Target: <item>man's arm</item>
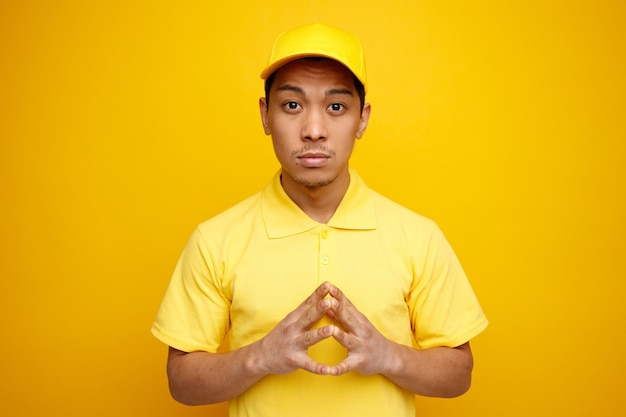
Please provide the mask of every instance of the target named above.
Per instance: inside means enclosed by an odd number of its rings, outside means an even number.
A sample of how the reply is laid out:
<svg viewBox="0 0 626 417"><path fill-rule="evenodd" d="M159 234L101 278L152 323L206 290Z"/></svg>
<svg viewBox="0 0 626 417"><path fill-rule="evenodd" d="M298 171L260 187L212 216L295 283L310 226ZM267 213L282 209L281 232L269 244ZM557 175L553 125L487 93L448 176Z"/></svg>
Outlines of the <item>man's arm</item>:
<svg viewBox="0 0 626 417"><path fill-rule="evenodd" d="M469 389L473 364L473 357L468 342L455 348L441 347L419 350L393 342L383 336L373 325L350 301L337 287L331 286L329 291L333 299L332 307L328 314L334 318L342 326L343 330L337 326L332 329L332 336L348 350L348 356L344 361L330 368L331 375L340 375L350 371L355 371L368 375L378 373L382 374L405 390L419 395L439 397L453 397L461 395Z"/></svg>
<svg viewBox="0 0 626 417"><path fill-rule="evenodd" d="M240 394L265 376L271 374L285 374L300 368L321 375L330 373L330 367L319 363L310 358L307 353L308 347L331 336L334 326L330 325L310 330L331 308L332 300L324 297L329 293L330 284L326 282L318 287L303 303L290 313L271 331L263 338L251 344L227 353L192 352L188 353L170 347L168 357L167 369L170 391L174 399L184 404L195 405L214 403L228 400Z"/></svg>

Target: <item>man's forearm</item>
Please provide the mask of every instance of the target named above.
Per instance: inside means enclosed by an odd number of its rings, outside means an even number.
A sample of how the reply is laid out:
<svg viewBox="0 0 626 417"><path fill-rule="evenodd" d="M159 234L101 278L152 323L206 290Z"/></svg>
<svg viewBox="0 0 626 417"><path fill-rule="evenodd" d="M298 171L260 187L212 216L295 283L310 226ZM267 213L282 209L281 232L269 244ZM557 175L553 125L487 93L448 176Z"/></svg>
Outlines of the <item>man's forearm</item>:
<svg viewBox="0 0 626 417"><path fill-rule="evenodd" d="M198 405L216 403L229 400L245 391L264 376L255 369L251 352L255 348L251 345L237 350L226 353L192 352L188 353L180 351L170 347L167 368L170 392L174 399L184 404L191 405Z"/></svg>
<svg viewBox="0 0 626 417"><path fill-rule="evenodd" d="M402 345L395 345L393 349L394 353L390 370L382 374L404 389L418 395L434 397L455 397L463 394L469 389L471 382L471 374L473 366L473 360L469 344L469 342L456 348L438 347L422 350L418 350Z"/></svg>

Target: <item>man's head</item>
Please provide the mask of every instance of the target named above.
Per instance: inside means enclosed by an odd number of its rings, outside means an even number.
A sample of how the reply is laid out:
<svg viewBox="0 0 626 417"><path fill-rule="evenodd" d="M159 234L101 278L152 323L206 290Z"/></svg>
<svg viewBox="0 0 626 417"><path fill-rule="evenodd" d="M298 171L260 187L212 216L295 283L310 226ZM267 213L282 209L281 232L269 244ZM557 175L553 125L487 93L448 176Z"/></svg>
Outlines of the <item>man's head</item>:
<svg viewBox="0 0 626 417"><path fill-rule="evenodd" d="M265 97L269 100L269 92L273 84L276 71L288 63L298 59L315 57L331 59L340 63L348 69L354 76L355 88L359 95L362 110L365 103L366 85L367 87L365 62L360 41L353 35L340 29L319 23L314 23L293 29L282 34L276 39L266 67L261 74L261 78L265 80Z"/></svg>
<svg viewBox="0 0 626 417"><path fill-rule="evenodd" d="M266 134L271 135L275 153L282 169L282 183L288 194L299 186L308 189L337 189L343 193L349 182L348 166L355 140L362 137L367 127L371 105L364 103L365 87L365 69L360 43L354 36L343 31L323 25L316 24L295 29L280 36L276 41L267 67L261 75L266 81L266 97L262 97L259 102L262 122Z"/></svg>

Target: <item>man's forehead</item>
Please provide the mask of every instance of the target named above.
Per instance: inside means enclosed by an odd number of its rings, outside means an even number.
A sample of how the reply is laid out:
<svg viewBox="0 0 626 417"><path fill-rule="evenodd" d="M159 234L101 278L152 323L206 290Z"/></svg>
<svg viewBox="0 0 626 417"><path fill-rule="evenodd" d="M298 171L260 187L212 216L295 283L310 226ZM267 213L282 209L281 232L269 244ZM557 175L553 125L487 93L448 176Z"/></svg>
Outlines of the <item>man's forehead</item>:
<svg viewBox="0 0 626 417"><path fill-rule="evenodd" d="M283 84L294 85L309 80L326 81L330 84L334 84L338 87L345 86L354 88L354 76L350 70L338 62L327 58L303 58L291 62L278 69L275 74L275 87L280 88Z"/></svg>
<svg viewBox="0 0 626 417"><path fill-rule="evenodd" d="M327 96L342 95L355 96L355 93L349 88L342 86L329 86L324 90L324 94ZM306 95L306 90L300 86L286 83L282 84L277 84L276 91L277 89L277 93L284 92L289 92L294 93L300 95Z"/></svg>

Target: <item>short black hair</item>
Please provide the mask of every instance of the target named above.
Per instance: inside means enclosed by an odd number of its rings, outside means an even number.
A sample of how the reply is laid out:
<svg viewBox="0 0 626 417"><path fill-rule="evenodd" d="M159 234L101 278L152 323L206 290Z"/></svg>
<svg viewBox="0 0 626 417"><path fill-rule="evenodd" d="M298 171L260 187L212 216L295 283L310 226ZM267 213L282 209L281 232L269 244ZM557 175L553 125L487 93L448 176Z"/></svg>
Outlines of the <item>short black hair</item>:
<svg viewBox="0 0 626 417"><path fill-rule="evenodd" d="M359 96L360 102L360 109L362 113L364 107L365 101L365 90L364 86L358 78L353 74L354 83L356 91ZM265 91L266 105L269 105L269 95L271 87L274 83L275 77L277 70L272 73L265 81ZM329 59L327 58L310 57L308 58L301 58L304 59L316 60L325 59Z"/></svg>

